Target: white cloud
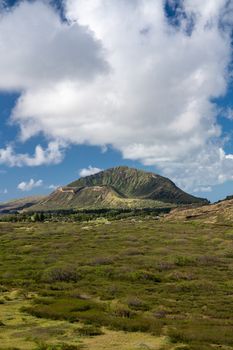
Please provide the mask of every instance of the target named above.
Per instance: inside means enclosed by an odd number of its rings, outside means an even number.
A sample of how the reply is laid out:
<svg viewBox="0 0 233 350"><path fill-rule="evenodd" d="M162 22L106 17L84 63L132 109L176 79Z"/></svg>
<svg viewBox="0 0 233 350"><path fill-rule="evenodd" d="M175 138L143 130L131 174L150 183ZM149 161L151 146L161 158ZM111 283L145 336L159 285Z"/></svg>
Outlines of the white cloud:
<svg viewBox="0 0 233 350"><path fill-rule="evenodd" d="M0 14L0 41L1 45L0 88L4 89L15 90L35 89L42 86L52 86L57 83L61 82L79 80L83 83L94 78L99 73L104 73L107 69L107 64L104 60L101 46L99 42L95 40L87 28L75 23L70 24L62 23L58 15L46 1L36 1L32 3L24 0L18 5L11 10L7 9Z"/></svg>
<svg viewBox="0 0 233 350"><path fill-rule="evenodd" d="M30 166L39 166L43 164L57 164L61 162L63 158L63 153L61 149L60 150L61 145L57 142L49 142L47 149L43 149L40 145L36 146L35 151L33 157L28 154L16 154L12 146L8 146L4 149L0 149L0 164L6 164L11 167L17 166L21 167L25 165Z"/></svg>
<svg viewBox="0 0 233 350"><path fill-rule="evenodd" d="M59 186L60 188L60 185L56 185L52 184L48 186L48 189L53 190L53 191L57 189Z"/></svg>
<svg viewBox="0 0 233 350"><path fill-rule="evenodd" d="M28 182L24 181L18 184L17 188L22 191L30 191L35 188L41 187L43 185L43 181L41 180L35 181L34 179L30 179Z"/></svg>
<svg viewBox="0 0 233 350"><path fill-rule="evenodd" d="M85 177L90 175L94 175L94 174L98 173L104 169L101 169L96 167L92 167L91 165L89 166L87 167L89 168L84 168L80 170L79 174L81 177Z"/></svg>
<svg viewBox="0 0 233 350"><path fill-rule="evenodd" d="M6 188L2 190L0 190L0 194L7 194L8 192L7 188Z"/></svg>
<svg viewBox="0 0 233 350"><path fill-rule="evenodd" d="M177 162L177 163L164 162L162 166L164 174L168 177L173 177L174 180L179 186L188 191L192 191L197 188L213 186L215 184L221 184L227 181L233 180L233 155L227 155L221 147L215 149L212 145L204 149L197 155L195 154L191 154L189 159L187 159L185 165L181 163Z"/></svg>
<svg viewBox="0 0 233 350"><path fill-rule="evenodd" d="M193 190L194 193L199 192L212 192L212 187L210 186L206 186L208 187L200 187Z"/></svg>
<svg viewBox="0 0 233 350"><path fill-rule="evenodd" d="M228 120L233 120L233 109L229 107L224 111L224 113L223 114L225 118L230 119Z"/></svg>
<svg viewBox="0 0 233 350"><path fill-rule="evenodd" d="M222 150L221 128L216 121L218 110L212 99L225 94L230 74L228 69L232 54L231 39L231 19L232 3L227 0L206 1L196 0L183 0L183 6L186 16L180 16L180 28L169 25L164 12L164 0L143 0L139 1L119 0L65 0L68 24L60 22L56 13L46 4L38 0L30 4L24 1L12 11L3 14L0 18L0 45L7 54L0 56L0 88L6 90L19 89L21 94L10 120L20 126L22 140L25 141L41 132L50 140L58 140L67 144L82 144L97 145L103 148L110 145L121 152L124 158L138 160L147 165L155 165L166 175L179 182L183 188L192 189L209 186L219 183L225 178L232 178L233 168L233 159ZM36 165L37 161L33 160L27 155L15 155L13 150L7 148L9 162L4 154L4 150L0 150L0 162L6 162L10 165ZM193 20L195 24L188 34L187 28ZM43 156L40 164L48 162Z"/></svg>

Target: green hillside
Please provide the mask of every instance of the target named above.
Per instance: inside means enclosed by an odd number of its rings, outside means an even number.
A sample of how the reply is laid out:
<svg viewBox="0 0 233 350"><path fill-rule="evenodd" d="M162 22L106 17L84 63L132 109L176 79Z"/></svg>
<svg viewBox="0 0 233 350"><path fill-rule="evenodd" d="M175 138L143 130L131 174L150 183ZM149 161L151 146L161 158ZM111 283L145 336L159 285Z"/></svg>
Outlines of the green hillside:
<svg viewBox="0 0 233 350"><path fill-rule="evenodd" d="M119 208L156 208L171 207L182 204L208 204L207 200L195 197L186 193L177 187L173 182L168 179L153 173L121 166L114 168L108 169L97 174L78 179L67 186L58 189L36 205L31 207L30 210L41 210L80 209Z"/></svg>
<svg viewBox="0 0 233 350"><path fill-rule="evenodd" d="M161 202L161 201L146 199L131 198L127 198L118 193L115 189L110 186L94 186L90 187L75 188L64 187L59 189L54 192L44 200L43 200L32 207L28 210L44 211L49 210L57 210L64 209L64 210L73 208L80 209L91 209L114 208L120 208L124 209L131 208L148 208L167 207L168 203Z"/></svg>
<svg viewBox="0 0 233 350"><path fill-rule="evenodd" d="M180 189L169 179L156 174L132 168L120 166L103 171L94 175L89 176L76 180L67 186L73 187L94 186L111 186L121 194L129 198L135 198L155 200L164 202L180 204L203 203L208 203L206 199L198 198L186 193Z"/></svg>
<svg viewBox="0 0 233 350"><path fill-rule="evenodd" d="M153 173L126 167L120 166L103 171L97 174L78 179L67 186L61 187L56 190L49 195L39 198L33 198L29 197L24 199L2 204L0 207L0 212L23 211L45 211L68 210L73 209L77 210L88 209L125 209L134 208L138 209L145 208L156 208L173 207L177 205L186 205L193 204L197 205L208 204L207 199L198 198L186 193L180 189L169 179Z"/></svg>

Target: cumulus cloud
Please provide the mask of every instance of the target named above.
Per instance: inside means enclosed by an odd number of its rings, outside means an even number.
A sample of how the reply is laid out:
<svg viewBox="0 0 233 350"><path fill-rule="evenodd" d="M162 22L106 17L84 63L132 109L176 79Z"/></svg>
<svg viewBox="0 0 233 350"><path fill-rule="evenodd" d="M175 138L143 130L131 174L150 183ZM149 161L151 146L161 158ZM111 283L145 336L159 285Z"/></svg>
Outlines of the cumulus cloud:
<svg viewBox="0 0 233 350"><path fill-rule="evenodd" d="M212 99L222 96L226 93L230 77L229 67L232 53L231 39L232 19L232 3L227 0L206 1L196 0L186 0L180 1L181 6L176 15L179 25L172 24L168 19L164 10L165 0L144 0L140 1L118 0L68 0L64 1L67 23L62 23L54 10L43 2L38 0L32 3L23 2L11 11L3 12L0 18L0 44L6 54L0 55L0 88L6 90L21 90L21 95L11 117L12 122L19 125L21 132L21 140L25 141L39 133L52 140L61 140L66 144L82 144L97 145L103 148L110 145L121 152L124 158L138 160L147 165L156 165L165 174L178 181L183 188L192 189L213 185L222 181L224 177L230 178L233 171L233 157L224 153L224 145L221 138L221 129L217 122L218 109ZM10 159L16 157L12 150L7 149ZM8 164L19 165L16 160ZM170 0L171 7L174 1Z"/></svg>
<svg viewBox="0 0 233 350"><path fill-rule="evenodd" d="M41 187L43 185L43 181L41 180L35 181L34 179L30 179L28 182L24 181L18 184L17 188L22 191L30 191L35 188Z"/></svg>
<svg viewBox="0 0 233 350"><path fill-rule="evenodd" d="M104 60L101 45L93 36L86 27L81 26L77 23L68 24L62 22L54 9L44 1L36 1L32 3L23 1L11 10L7 9L3 11L0 17L0 37L1 49L0 80L0 88L5 89L14 90L35 89L39 87L47 85L51 87L58 82L75 81L79 80L81 84L94 78L99 73L104 73L107 69L107 64Z"/></svg>
<svg viewBox="0 0 233 350"><path fill-rule="evenodd" d="M38 166L46 164L57 164L61 162L63 158L63 153L60 147L61 147L59 143L55 142L50 142L47 148L43 149L40 145L37 145L33 157L26 153L24 154L16 154L12 146L8 146L4 149L0 149L0 164L6 164L11 167L18 166L18 167L27 166Z"/></svg>
<svg viewBox="0 0 233 350"><path fill-rule="evenodd" d="M83 177L96 174L97 173L98 173L104 169L101 169L96 167L92 167L91 165L89 166L87 167L89 168L84 168L79 171L79 175L82 177Z"/></svg>
<svg viewBox="0 0 233 350"><path fill-rule="evenodd" d="M0 190L0 194L7 194L8 193L8 189L6 188L2 190Z"/></svg>
<svg viewBox="0 0 233 350"><path fill-rule="evenodd" d="M168 177L173 177L174 181L181 187L186 190L192 190L198 188L211 186L214 184L222 184L227 181L233 181L233 155L227 155L221 147L214 147L211 145L204 148L197 156L195 153L190 155L190 158L186 160L186 165L179 162L175 163L165 162L163 164L163 170L164 174Z"/></svg>

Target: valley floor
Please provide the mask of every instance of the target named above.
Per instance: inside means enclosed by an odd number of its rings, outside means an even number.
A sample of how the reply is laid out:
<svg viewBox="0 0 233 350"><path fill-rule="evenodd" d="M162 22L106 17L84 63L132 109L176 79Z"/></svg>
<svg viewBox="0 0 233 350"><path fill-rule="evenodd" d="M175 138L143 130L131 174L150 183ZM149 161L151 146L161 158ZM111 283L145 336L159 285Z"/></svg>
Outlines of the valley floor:
<svg viewBox="0 0 233 350"><path fill-rule="evenodd" d="M83 223L0 223L0 350L76 350L80 349L95 350L144 350L180 350L233 349L233 225L207 224L196 222L164 222L148 219L137 218L110 222L106 220Z"/></svg>

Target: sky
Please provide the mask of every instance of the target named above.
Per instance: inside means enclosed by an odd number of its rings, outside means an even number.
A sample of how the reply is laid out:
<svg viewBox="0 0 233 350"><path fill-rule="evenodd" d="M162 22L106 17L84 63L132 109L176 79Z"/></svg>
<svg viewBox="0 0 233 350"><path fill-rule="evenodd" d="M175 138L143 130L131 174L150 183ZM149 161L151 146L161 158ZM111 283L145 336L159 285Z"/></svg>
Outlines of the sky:
<svg viewBox="0 0 233 350"><path fill-rule="evenodd" d="M154 172L169 178L187 192L215 201L233 194L233 104L233 0L47 0L0 0L0 201L32 195L49 193L58 186L66 184L81 176L85 176L113 166L126 165Z"/></svg>

